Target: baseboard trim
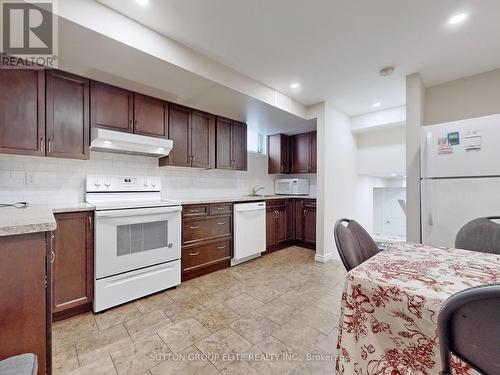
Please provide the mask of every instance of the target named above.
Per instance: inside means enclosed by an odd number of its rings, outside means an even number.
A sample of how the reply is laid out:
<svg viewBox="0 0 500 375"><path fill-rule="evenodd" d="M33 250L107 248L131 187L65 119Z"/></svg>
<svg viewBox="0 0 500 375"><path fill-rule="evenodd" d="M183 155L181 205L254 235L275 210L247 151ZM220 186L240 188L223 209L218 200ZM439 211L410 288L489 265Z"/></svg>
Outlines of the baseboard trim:
<svg viewBox="0 0 500 375"><path fill-rule="evenodd" d="M323 263L325 263L332 259L333 259L333 253L329 253L324 255L315 254L315 258L314 256L315 261Z"/></svg>

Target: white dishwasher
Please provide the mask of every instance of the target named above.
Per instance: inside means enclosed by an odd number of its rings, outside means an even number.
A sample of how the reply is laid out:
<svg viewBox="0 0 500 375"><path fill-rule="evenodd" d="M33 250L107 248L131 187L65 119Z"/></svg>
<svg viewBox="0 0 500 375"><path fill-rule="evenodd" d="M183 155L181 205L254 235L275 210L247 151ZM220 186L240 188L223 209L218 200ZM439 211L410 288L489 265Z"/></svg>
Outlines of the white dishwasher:
<svg viewBox="0 0 500 375"><path fill-rule="evenodd" d="M234 204L234 254L231 262L231 266L241 263L260 256L266 249L266 204L262 201L257 202Z"/></svg>

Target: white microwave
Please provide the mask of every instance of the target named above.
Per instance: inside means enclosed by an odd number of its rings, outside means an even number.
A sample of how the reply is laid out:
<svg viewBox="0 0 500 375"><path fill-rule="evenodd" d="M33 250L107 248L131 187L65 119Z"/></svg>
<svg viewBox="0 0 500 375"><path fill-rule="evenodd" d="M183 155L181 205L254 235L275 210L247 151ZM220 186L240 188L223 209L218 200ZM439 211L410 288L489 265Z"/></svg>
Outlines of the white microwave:
<svg viewBox="0 0 500 375"><path fill-rule="evenodd" d="M290 195L309 195L309 179L275 179L275 194Z"/></svg>

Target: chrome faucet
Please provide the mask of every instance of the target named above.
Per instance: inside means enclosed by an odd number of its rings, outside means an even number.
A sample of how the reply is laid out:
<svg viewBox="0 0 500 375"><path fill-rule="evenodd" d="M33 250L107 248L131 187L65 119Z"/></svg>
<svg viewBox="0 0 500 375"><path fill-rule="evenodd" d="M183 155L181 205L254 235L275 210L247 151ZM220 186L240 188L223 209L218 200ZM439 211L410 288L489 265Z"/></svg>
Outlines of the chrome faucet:
<svg viewBox="0 0 500 375"><path fill-rule="evenodd" d="M259 191L264 189L264 187L262 186L258 187L253 187L253 195L256 196L257 196L257 192L259 192Z"/></svg>

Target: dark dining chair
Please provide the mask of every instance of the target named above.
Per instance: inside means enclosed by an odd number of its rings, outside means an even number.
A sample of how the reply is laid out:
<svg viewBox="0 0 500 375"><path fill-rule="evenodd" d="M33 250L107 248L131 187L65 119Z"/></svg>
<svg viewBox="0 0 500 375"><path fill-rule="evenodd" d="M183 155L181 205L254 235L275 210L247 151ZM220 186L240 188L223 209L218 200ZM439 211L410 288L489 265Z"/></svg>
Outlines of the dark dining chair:
<svg viewBox="0 0 500 375"><path fill-rule="evenodd" d="M455 246L456 248L488 253L500 254L500 225L492 220L500 220L499 216L489 217L478 218L469 222L462 227L457 234L455 242Z"/></svg>
<svg viewBox="0 0 500 375"><path fill-rule="evenodd" d="M336 222L334 232L335 242L341 259L345 267L348 272L354 268L378 253L379 249L374 241L367 231L358 223L355 220L343 218Z"/></svg>
<svg viewBox="0 0 500 375"><path fill-rule="evenodd" d="M500 374L500 283L467 289L456 294L447 299L441 309L438 316L438 329L442 366L441 375L451 375L451 353L481 373L489 375Z"/></svg>

